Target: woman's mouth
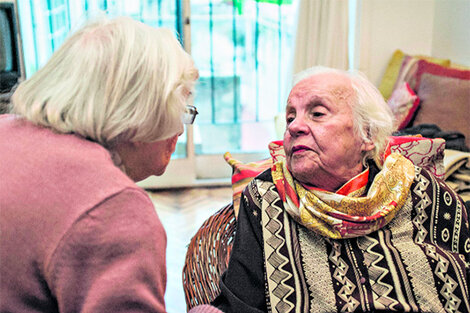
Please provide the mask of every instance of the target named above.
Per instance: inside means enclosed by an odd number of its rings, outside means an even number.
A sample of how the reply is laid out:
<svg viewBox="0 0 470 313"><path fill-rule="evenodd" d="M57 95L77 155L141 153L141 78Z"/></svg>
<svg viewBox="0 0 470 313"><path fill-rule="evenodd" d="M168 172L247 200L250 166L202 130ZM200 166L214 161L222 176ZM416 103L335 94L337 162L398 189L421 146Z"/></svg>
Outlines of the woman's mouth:
<svg viewBox="0 0 470 313"><path fill-rule="evenodd" d="M303 145L297 145L295 146L291 149L292 153L293 154L303 152L308 150L312 150L308 147Z"/></svg>

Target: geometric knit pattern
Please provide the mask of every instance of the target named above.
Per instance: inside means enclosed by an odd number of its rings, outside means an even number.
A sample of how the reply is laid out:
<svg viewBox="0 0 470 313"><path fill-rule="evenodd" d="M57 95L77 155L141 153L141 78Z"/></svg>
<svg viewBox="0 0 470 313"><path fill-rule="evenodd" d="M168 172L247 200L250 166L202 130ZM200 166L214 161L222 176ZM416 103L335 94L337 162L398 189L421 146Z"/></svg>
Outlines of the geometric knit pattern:
<svg viewBox="0 0 470 313"><path fill-rule="evenodd" d="M341 312L354 312L361 302L354 298L353 294L357 288L354 282L349 279L347 273L351 270L348 265L341 256L341 245L338 241L334 241L332 245L333 247L329 255L329 259L335 267L335 269L332 276L337 284L340 284L340 289L338 293L338 297L344 301L344 305L340 308Z"/></svg>
<svg viewBox="0 0 470 313"><path fill-rule="evenodd" d="M436 262L436 264L434 272L436 277L442 281L442 286L440 290L440 294L445 300L444 309L448 312L463 312L458 310L461 303L461 301L454 293L458 286L457 282L453 280L451 276L446 273L450 265L448 260L438 253L436 247L431 245L425 244L426 255Z"/></svg>
<svg viewBox="0 0 470 313"><path fill-rule="evenodd" d="M382 253L380 249L376 249L384 243L375 238L370 236L365 236L359 242L359 247L364 250L364 264L368 267L369 279L373 293L373 300L376 308L383 309L394 310L399 301L389 296L395 288L387 282L387 279L390 274L390 270L386 267L382 265L382 263L386 256Z"/></svg>
<svg viewBox="0 0 470 313"><path fill-rule="evenodd" d="M425 239L428 234L428 232L424 224L428 219L426 212L427 207L431 205L431 200L426 192L430 183L424 176L420 175L421 169L416 167L415 174L415 180L418 182L413 190L414 195L418 197L419 201L415 206L417 214L413 221L418 231L415 239L416 243L423 243Z"/></svg>
<svg viewBox="0 0 470 313"><path fill-rule="evenodd" d="M468 240L468 234L466 238L461 238L460 234L462 227L462 214L464 214L463 206L460 200L453 204L455 197L447 190L441 188L446 186L432 177L430 179L425 178L420 172L416 172L416 180L419 182L414 190L414 194L421 198L417 207L418 213L414 222L421 231L416 238L417 242L421 243L433 269L434 276L437 281L436 287L443 302L444 308L446 312L466 312L459 308L466 307L467 313L470 306L468 298L469 296L468 282L465 278L466 275L460 271L461 266L460 262L466 263L465 258L457 257L454 253L459 252L459 243L460 239ZM452 220L451 227L435 222L441 215L443 220ZM430 244L440 241L449 245L450 251L442 249L438 245ZM429 198L424 190L432 189L434 194L433 201L428 200ZM430 232L424 231L425 227L424 225L429 220ZM432 203L442 204L433 206L431 210L426 210ZM430 212L430 217L425 211ZM468 215L467 217L467 229L468 227ZM465 303L461 303L463 298ZM449 207L451 210L447 211Z"/></svg>
<svg viewBox="0 0 470 313"><path fill-rule="evenodd" d="M336 295L333 284L336 283L331 280L330 275L324 275L330 272L329 263L330 262L327 250L327 243L323 240L322 236L299 225L296 229L299 231L299 238L300 250L303 257L302 260L302 267L309 290L310 299L309 303L310 309L305 309L305 312L316 313L322 310L329 312L333 312L336 311Z"/></svg>
<svg viewBox="0 0 470 313"><path fill-rule="evenodd" d="M257 186L262 199L262 218L265 256L265 263L268 282L267 282L269 293L272 295L270 300L272 308L277 312L282 313L294 312L295 305L286 298L295 292L293 287L284 283L293 276L291 273L283 268L289 261L287 257L281 254L280 249L287 243L283 235L285 227L279 219L284 213L282 209L276 205L276 193L273 191L274 187L273 183L262 182Z"/></svg>

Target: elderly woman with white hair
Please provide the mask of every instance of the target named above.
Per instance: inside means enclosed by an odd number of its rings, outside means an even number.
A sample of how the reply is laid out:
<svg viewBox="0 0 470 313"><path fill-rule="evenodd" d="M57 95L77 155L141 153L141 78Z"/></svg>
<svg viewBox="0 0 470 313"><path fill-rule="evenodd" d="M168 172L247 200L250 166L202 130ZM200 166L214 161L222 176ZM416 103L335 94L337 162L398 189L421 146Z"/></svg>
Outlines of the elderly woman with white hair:
<svg viewBox="0 0 470 313"><path fill-rule="evenodd" d="M318 67L301 73L288 98L286 110L286 128L283 144L286 158L279 157L270 169L257 176L245 189L242 194L234 243L227 271L223 275L220 282L221 293L212 304L224 312L416 312L469 312L470 245L468 215L462 199L442 181L423 168L415 167L408 159L397 153L388 154L383 161L383 152L392 129L392 119L388 107L375 87L360 74Z"/></svg>
<svg viewBox="0 0 470 313"><path fill-rule="evenodd" d="M121 17L112 19L104 18L88 24L69 37L40 70L18 87L12 98L11 113L0 117L0 256L1 260L0 275L0 312L165 312L164 296L166 284L166 235L149 196L134 183L151 175L161 175L170 161L178 136L183 133L185 117L191 124L197 112L189 103L198 73L190 56L186 53L170 30L150 27L129 18Z"/></svg>

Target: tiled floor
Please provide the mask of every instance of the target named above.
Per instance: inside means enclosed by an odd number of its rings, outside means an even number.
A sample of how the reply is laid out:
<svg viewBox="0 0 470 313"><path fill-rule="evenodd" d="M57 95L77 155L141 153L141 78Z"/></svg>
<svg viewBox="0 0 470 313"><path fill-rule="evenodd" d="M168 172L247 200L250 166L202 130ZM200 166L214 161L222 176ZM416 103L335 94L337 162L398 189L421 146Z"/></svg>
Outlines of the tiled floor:
<svg viewBox="0 0 470 313"><path fill-rule="evenodd" d="M155 206L157 212L167 232L167 268L168 272L167 279L166 304L168 313L179 313L186 312L186 307L182 282L182 270L187 247L191 238L206 219L218 210L231 201L232 192L231 187L214 187L210 188L196 188L169 190L148 192Z"/></svg>

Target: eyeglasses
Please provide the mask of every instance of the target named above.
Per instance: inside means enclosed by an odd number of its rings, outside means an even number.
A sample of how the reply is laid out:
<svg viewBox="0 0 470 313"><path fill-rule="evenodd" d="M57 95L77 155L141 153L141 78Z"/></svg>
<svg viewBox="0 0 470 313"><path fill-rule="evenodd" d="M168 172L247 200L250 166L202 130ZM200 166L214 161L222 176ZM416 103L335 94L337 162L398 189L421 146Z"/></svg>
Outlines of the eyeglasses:
<svg viewBox="0 0 470 313"><path fill-rule="evenodd" d="M183 123L186 124L193 124L194 121L198 112L195 106L190 105L186 105L186 108L183 114L182 119Z"/></svg>

